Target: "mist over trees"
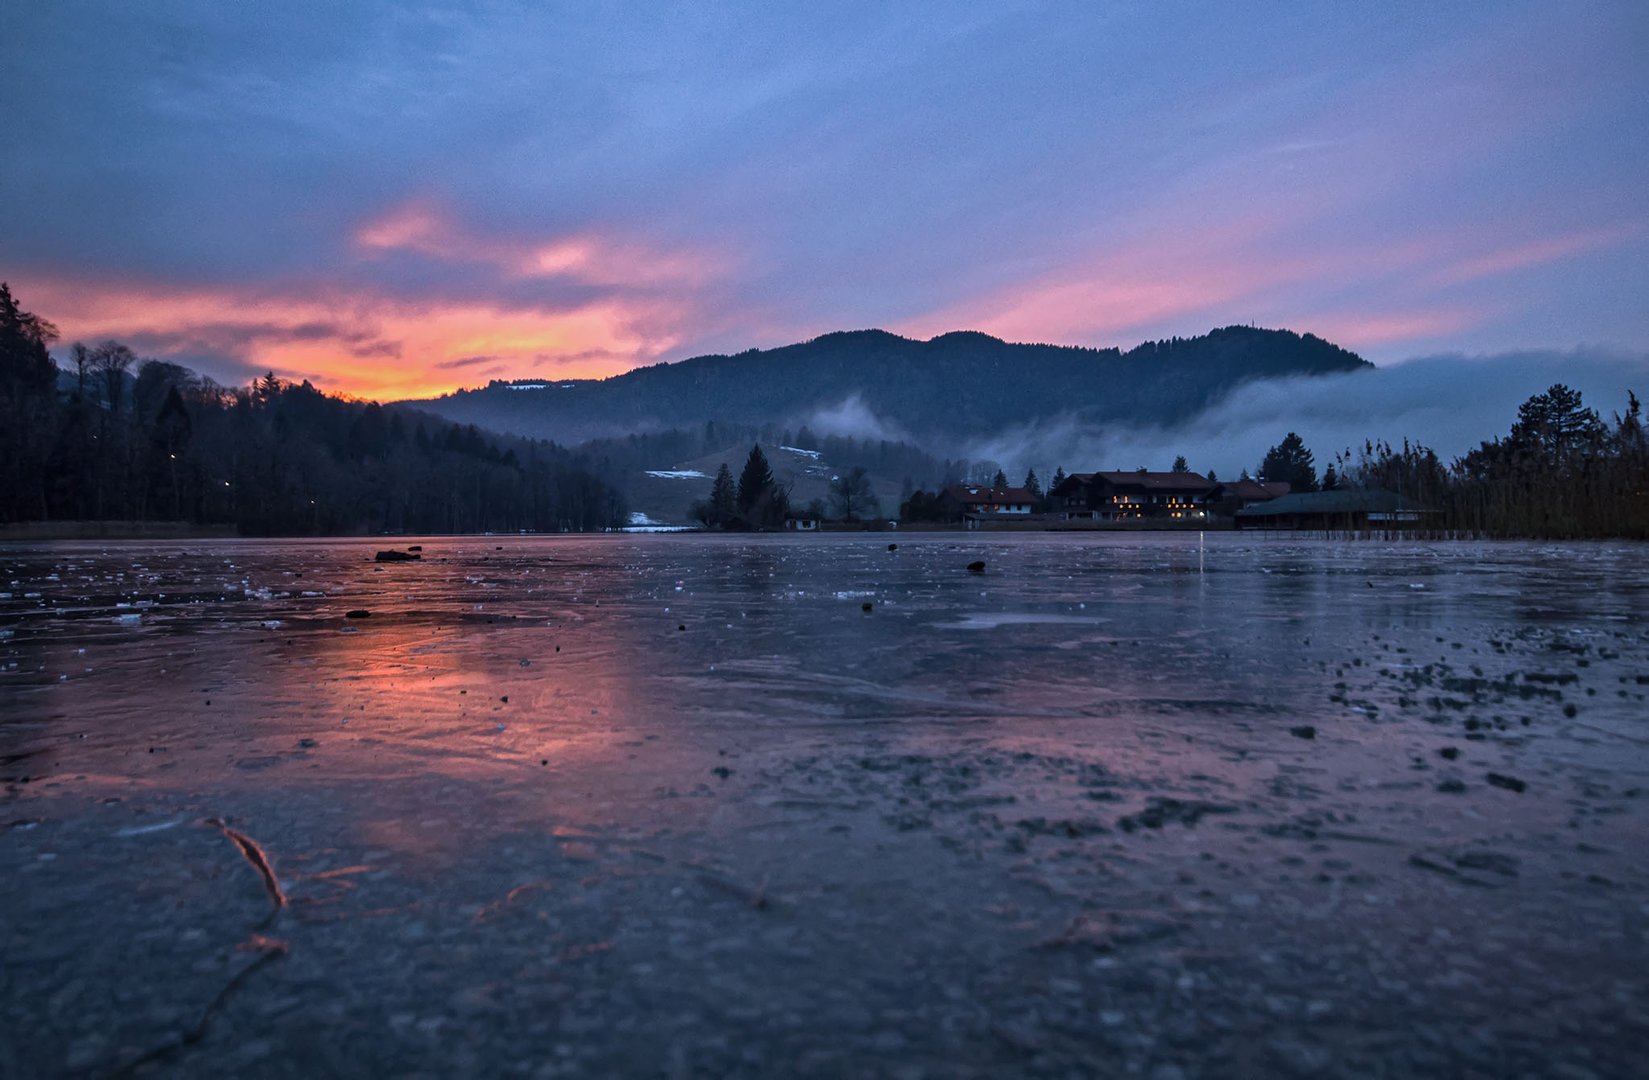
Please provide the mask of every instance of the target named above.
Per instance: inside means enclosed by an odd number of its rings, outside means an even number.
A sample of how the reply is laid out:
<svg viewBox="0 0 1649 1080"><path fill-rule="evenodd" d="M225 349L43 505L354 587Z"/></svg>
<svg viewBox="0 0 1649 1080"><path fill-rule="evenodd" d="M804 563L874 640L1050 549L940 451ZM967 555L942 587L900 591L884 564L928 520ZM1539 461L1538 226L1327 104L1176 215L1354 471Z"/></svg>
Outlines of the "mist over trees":
<svg viewBox="0 0 1649 1080"><path fill-rule="evenodd" d="M805 425L795 432L775 424L747 425L713 421L698 426L592 440L578 446L578 452L601 475L616 483L626 475L722 453L733 447L754 444L814 451L837 468L861 466L874 475L915 478L919 482L935 483L949 470L969 463L946 461L909 442L846 436L815 436Z"/></svg>
<svg viewBox="0 0 1649 1080"><path fill-rule="evenodd" d="M244 387L227 388L174 363L143 359L118 341L70 346L70 370L60 371L48 352L58 331L0 286L0 523L67 521L173 522L235 527L248 534L325 534L379 532L571 531L610 528L626 522L623 477L670 462L720 454L741 443L751 447L739 476L723 465L696 515L712 528L779 528L790 508L790 491L774 475L763 444L815 454L833 470L828 506L809 507L851 521L879 515L872 480L901 478L903 508L911 520L937 513L930 491L961 482L1006 484L1005 466L993 460L944 459L906 441L711 420L695 427L595 440L572 452L549 442L493 435L399 406L344 400L267 375ZM1323 473L1325 487L1387 489L1428 510L1428 528L1445 535L1557 538L1649 535L1649 462L1640 400L1629 392L1625 410L1606 421L1571 388L1557 384L1522 403L1507 435L1483 443L1448 465L1424 445L1373 440L1334 455ZM1308 492L1319 488L1315 455L1291 431L1265 455L1259 474ZM1145 352L1203 356L1210 349L1250 345L1247 332L1221 332L1206 339L1157 343ZM994 352L998 342L948 335L928 353ZM850 336L824 350L832 356L859 339ZM1296 341L1319 352L1329 347L1309 335ZM1032 469L1024 482L1035 498L1040 487ZM1172 468L1190 469L1182 455Z"/></svg>
<svg viewBox="0 0 1649 1080"><path fill-rule="evenodd" d="M1649 537L1649 444L1646 440L1640 399L1629 391L1625 415L1616 413L1612 427L1582 403L1580 393L1557 383L1524 403L1507 437L1486 442L1455 463L1451 478L1454 484L1451 512L1461 527L1486 534L1558 538L1609 536ZM1430 471L1429 460L1420 466L1422 477Z"/></svg>
<svg viewBox="0 0 1649 1080"><path fill-rule="evenodd" d="M50 324L19 308L8 287L0 289L0 522L39 521L173 522L234 527L249 535L592 530L623 523L625 508L620 493L555 444L494 437L403 408L329 397L307 383L293 385L268 374L246 387L229 389L176 364L142 359L116 341L69 349L75 371L63 378L45 350L56 334Z"/></svg>
<svg viewBox="0 0 1649 1080"><path fill-rule="evenodd" d="M878 330L836 332L781 348L697 357L645 367L603 380L532 381L528 390L503 381L423 402L430 412L497 431L569 441L624 437L629 432L701 425L707 421L748 425L809 423L822 431L821 414L832 414L837 434L913 440L949 453L1014 427L1067 419L1080 423L1166 423L1198 412L1246 381L1286 375L1313 375L1371 370L1364 359L1314 335L1230 325L1199 336L1147 342L1128 350L1010 343L976 331L951 332L921 342Z"/></svg>
<svg viewBox="0 0 1649 1080"><path fill-rule="evenodd" d="M1506 436L1488 441L1446 466L1432 449L1405 440L1396 445L1375 439L1335 455L1334 467L1340 488L1382 488L1437 513L1431 529L1447 535L1545 539L1609 537L1649 538L1649 450L1639 397L1628 391L1627 409L1608 423L1584 404L1579 393L1561 383L1526 400Z"/></svg>

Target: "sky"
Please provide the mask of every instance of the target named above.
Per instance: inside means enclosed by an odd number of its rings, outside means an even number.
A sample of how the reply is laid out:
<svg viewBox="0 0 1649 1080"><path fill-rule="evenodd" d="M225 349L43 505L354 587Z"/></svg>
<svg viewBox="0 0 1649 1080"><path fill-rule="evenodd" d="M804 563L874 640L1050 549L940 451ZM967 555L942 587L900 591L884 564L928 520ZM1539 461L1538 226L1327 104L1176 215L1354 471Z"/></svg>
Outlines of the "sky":
<svg viewBox="0 0 1649 1080"><path fill-rule="evenodd" d="M1438 354L1479 359L1553 349L1554 380L1577 348L1649 358L1649 4L1617 3L1011 3L648 4L76 2L7 5L0 45L0 278L71 342L113 338L235 384L267 370L330 390L392 400L509 378L601 377L665 359L786 344L833 330L879 327L916 337L973 328L1012 340L1110 346L1246 323L1316 332L1384 366Z"/></svg>

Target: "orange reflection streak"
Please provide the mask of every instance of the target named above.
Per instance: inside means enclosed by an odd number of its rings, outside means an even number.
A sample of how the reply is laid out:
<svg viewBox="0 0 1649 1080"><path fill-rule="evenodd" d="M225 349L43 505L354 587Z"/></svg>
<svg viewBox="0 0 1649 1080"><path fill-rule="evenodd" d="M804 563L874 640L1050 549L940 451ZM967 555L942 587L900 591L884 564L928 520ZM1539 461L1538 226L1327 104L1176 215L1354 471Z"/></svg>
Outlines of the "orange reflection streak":
<svg viewBox="0 0 1649 1080"><path fill-rule="evenodd" d="M327 745L336 747L341 738L361 748L376 766L386 751L392 755L391 767L469 778L495 774L500 765L537 769L545 759L559 768L578 756L607 754L619 739L612 717L623 710L625 652L613 643L588 640L576 645L565 630L548 628L541 620L526 618L494 624L444 614L436 625L423 616L403 616L383 611L356 633L321 633L294 639L271 663L265 693L314 704L336 730Z"/></svg>
<svg viewBox="0 0 1649 1080"><path fill-rule="evenodd" d="M305 806L333 812L343 791L381 794L348 799L348 831L358 848L381 850L435 872L471 856L478 831L453 828L453 821L485 820L487 831L542 830L546 821L565 825L578 835L591 835L610 825L610 803L629 787L650 791L653 780L636 781L634 710L629 699L640 648L615 621L594 629L576 619L510 618L452 611L401 613L386 595L370 601L375 616L346 633L344 620L317 609L309 619L289 615L280 642L265 650L235 629L199 651L198 666L179 664L145 682L145 713L167 719L130 746L131 698L109 688L127 678L111 644L100 647L106 663L67 690L78 720L108 737L108 746L81 745L75 767L88 789L205 799L286 808L277 815L303 816ZM348 877L383 868L376 858L308 874L271 847L282 881L313 883L301 903L324 903L352 890ZM217 823L257 868L261 849L221 821ZM151 644L135 637L126 642L142 657ZM269 844L254 817L246 831Z"/></svg>

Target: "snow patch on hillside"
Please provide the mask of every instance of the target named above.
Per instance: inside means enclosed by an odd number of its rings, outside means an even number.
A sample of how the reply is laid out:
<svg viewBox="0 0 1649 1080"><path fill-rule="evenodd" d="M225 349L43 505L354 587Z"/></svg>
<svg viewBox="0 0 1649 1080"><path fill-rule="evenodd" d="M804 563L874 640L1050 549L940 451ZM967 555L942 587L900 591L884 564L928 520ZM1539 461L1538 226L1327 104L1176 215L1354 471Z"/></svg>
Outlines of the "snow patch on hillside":
<svg viewBox="0 0 1649 1080"><path fill-rule="evenodd" d="M622 531L640 533L656 533L690 531L694 526L668 524L649 517L646 513L637 511L629 513L628 524Z"/></svg>

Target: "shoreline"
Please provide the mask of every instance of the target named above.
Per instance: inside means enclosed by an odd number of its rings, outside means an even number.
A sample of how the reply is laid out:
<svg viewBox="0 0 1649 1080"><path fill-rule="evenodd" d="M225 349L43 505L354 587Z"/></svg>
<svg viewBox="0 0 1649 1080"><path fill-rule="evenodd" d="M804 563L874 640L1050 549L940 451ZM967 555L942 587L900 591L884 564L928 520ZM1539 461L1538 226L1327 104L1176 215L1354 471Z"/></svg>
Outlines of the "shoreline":
<svg viewBox="0 0 1649 1080"><path fill-rule="evenodd" d="M16 541L101 540L212 539L240 538L243 534L233 525L212 526L183 522L67 521L0 523L0 542Z"/></svg>

